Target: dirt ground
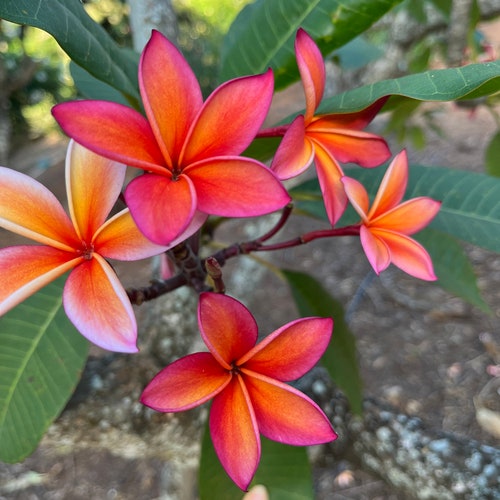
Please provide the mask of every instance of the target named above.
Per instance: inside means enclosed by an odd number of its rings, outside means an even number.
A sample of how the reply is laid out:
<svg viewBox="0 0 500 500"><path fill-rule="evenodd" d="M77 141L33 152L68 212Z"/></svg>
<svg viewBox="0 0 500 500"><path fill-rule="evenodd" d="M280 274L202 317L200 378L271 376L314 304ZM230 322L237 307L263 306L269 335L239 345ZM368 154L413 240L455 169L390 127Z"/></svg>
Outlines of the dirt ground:
<svg viewBox="0 0 500 500"><path fill-rule="evenodd" d="M370 268L355 238L318 241L310 245L269 256L276 265L303 270L315 275L334 296L343 302L349 314L351 328L356 336L366 394L391 404L410 415L418 415L434 427L472 438L497 447L500 441L477 422L474 401L492 379L486 368L499 362L500 340L500 259L496 254L465 246L477 272L479 287L493 312L490 316L443 291L438 285L420 282L391 267L380 278L368 279ZM80 399L74 400L36 452L22 464L12 465L0 464L0 499L131 499L193 499L197 448L191 443L198 434L200 414L193 414L188 422L181 417L150 416L148 431L137 432L139 439L121 443L120 428L129 437L135 432L134 419L141 411L135 402L140 383L145 383L154 372L153 367L139 361L133 368L120 357L107 357L96 349L89 368L92 378L83 380ZM482 171L484 149L495 130L495 122L485 108L479 107L475 112L449 104L434 107L435 119L443 131L443 137L428 130L426 148L420 151L408 147L410 161L476 171ZM245 272L256 274L248 284L233 281L229 292L249 303L263 332L268 332L297 316L287 287L271 274L259 272L250 261ZM317 470L318 499L368 499L401 498L377 478L358 470L351 470L350 463L340 463L335 471ZM8 166L30 173L63 197L62 166L64 143L47 140L30 146L13 156ZM165 435L159 431L158 425L168 425L180 445L172 452L155 455L148 451L160 449ZM310 230L311 222L296 216L278 239L294 236ZM111 401L121 397L123 414L102 417ZM109 447L96 446L78 447L77 440L99 442L98 434L109 435ZM219 236L225 240L235 234L245 236L240 222ZM495 410L500 410L500 395L494 391L486 397ZM17 239L2 230L0 234L0 246L13 244ZM175 463L188 463L188 474L179 479ZM81 430L90 428L85 420L94 420L94 437L84 436ZM123 278L131 281L144 271L135 269ZM192 483L179 491L174 487L180 483ZM383 117L374 124L376 130L383 126ZM392 150L396 153L402 147L393 141ZM224 271L229 277L232 264ZM114 378L108 375L116 369Z"/></svg>

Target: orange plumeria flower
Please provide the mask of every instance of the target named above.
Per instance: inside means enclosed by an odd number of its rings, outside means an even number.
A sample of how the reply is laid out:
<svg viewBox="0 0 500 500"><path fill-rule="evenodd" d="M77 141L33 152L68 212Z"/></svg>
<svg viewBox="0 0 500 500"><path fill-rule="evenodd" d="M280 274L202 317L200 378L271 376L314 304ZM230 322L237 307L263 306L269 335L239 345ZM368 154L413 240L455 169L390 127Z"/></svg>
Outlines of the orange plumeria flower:
<svg viewBox="0 0 500 500"><path fill-rule="evenodd" d="M162 253L167 248L151 243L137 228L127 208L106 220L120 193L124 182L126 166L103 158L71 141L66 158L66 184L70 217L66 213L56 197L44 186L29 176L0 166L0 226L35 241L41 245L22 245L0 249L0 315L5 313L50 282L69 271L63 294L63 304L67 316L85 337L102 348L120 352L136 352L137 325L131 304L114 271L106 259L136 260Z"/></svg>
<svg viewBox="0 0 500 500"><path fill-rule="evenodd" d="M390 151L384 139L376 135L362 131L373 119L387 100L382 98L364 110L355 113L314 115L323 96L325 85L325 67L321 53L314 41L303 29L299 29L296 36L295 47L297 62L305 94L306 105L305 114L297 116L287 129L270 167L282 180L300 175L314 160L327 214L332 225L336 224L347 206L347 199L340 179L344 175L339 162L354 162L363 167L375 167L387 160L390 156Z"/></svg>
<svg viewBox="0 0 500 500"><path fill-rule="evenodd" d="M342 181L347 197L361 218L360 236L362 245L366 255L374 270L378 274L387 268L391 262L402 270L415 277L425 280L432 281L437 279L434 273L432 261L426 250L416 241L408 236L419 231L429 224L439 211L441 203L428 197L419 197L400 203L404 195L408 181L408 167L406 151L402 150L391 163L384 176L377 194L369 211L369 199L366 190L357 180L343 176Z"/></svg>
<svg viewBox="0 0 500 500"><path fill-rule="evenodd" d="M261 454L260 434L279 442L301 446L325 443L337 438L328 419L314 402L296 389L284 383L301 377L317 363L330 341L333 322L331 318L304 318L286 324L257 344L258 331L255 319L244 305L230 297L206 291L200 296L198 318L201 335L209 351L191 354L176 361L158 373L145 389L140 402L156 410L164 412L180 412L200 405L213 398L209 422L211 437L219 459L230 477L241 489L246 490L256 471Z"/></svg>

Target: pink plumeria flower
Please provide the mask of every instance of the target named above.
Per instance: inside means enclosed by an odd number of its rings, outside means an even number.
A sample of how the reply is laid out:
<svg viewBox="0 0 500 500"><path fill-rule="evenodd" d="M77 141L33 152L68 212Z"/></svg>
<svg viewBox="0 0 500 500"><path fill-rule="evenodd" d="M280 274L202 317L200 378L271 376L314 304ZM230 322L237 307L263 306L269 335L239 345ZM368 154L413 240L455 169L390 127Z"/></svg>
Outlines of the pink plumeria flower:
<svg viewBox="0 0 500 500"><path fill-rule="evenodd" d="M5 313L50 282L69 271L63 293L63 303L66 314L80 332L93 343L105 349L121 352L136 352L137 326L132 306L114 271L106 259L135 260L153 256L167 249L151 242L139 231L127 208L106 220L121 191L125 176L125 166L96 155L76 143L70 142L66 159L66 184L70 218L55 196L39 182L26 175L0 166L0 227L29 238L40 244L15 246L0 249L0 316Z"/></svg>
<svg viewBox="0 0 500 500"><path fill-rule="evenodd" d="M361 216L360 238L365 253L371 265L377 274L386 269L391 262L410 275L425 280L432 281L437 279L434 273L432 261L426 250L416 241L408 236L419 231L429 224L439 211L441 203L428 197L420 197L401 202L408 184L408 165L406 152L404 150L393 159L385 174L370 210L367 191L357 180L343 176L342 181L348 198L356 211Z"/></svg>
<svg viewBox="0 0 500 500"><path fill-rule="evenodd" d="M211 292L206 292L200 295L198 318L202 338L210 351L191 354L176 361L158 373L142 393L141 402L156 410L164 412L180 412L200 405L213 398L209 421L210 432L217 455L231 479L243 490L247 489L257 469L261 452L260 434L279 442L302 446L329 442L337 438L328 419L314 402L294 388L284 383L301 377L317 363L330 341L333 322L331 318L304 318L286 324L257 344L258 329L254 318L245 306L233 298Z"/></svg>
<svg viewBox="0 0 500 500"><path fill-rule="evenodd" d="M147 237L157 244L168 244L183 233L197 213L231 217L259 216L282 208L290 201L290 197L274 174L262 164L255 160L239 156L251 142L265 119L273 94L273 76L270 70L264 74L231 80L218 87L204 103L199 85L193 72L179 50L158 32L154 31L141 57L139 71L139 86L147 118L131 108L115 103L100 101L84 101L63 103L54 107L53 114L65 132L78 142L101 155L148 171L129 184L125 192L125 199L138 226Z"/></svg>
<svg viewBox="0 0 500 500"><path fill-rule="evenodd" d="M340 179L344 175L339 162L352 162L364 167L375 167L387 160L390 156L390 151L384 139L376 135L362 131L374 118L385 102L385 98L379 100L367 108L355 113L315 115L324 93L325 85L325 67L321 53L314 41L303 29L299 29L296 36L295 49L297 62L305 94L306 105L305 114L297 116L286 132L272 162L271 169L283 180L302 174L314 160L327 214L333 227L343 213L347 204L347 199Z"/></svg>

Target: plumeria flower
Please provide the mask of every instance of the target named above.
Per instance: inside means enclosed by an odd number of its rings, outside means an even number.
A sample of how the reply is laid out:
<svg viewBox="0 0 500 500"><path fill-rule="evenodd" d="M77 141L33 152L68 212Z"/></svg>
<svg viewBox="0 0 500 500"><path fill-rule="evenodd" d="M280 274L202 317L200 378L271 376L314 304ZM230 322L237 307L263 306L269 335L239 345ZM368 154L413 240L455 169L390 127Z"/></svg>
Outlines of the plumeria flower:
<svg viewBox="0 0 500 500"><path fill-rule="evenodd" d="M394 159L385 173L377 194L370 209L367 191L357 180L343 176L342 181L348 198L356 211L361 216L360 238L365 253L371 265L377 274L386 269L391 262L402 270L415 277L425 280L432 281L437 279L434 273L432 261L426 250L416 241L408 236L419 231L429 224L439 211L441 203L428 197L420 197L401 202L408 184L408 165L406 153L403 149Z"/></svg>
<svg viewBox="0 0 500 500"><path fill-rule="evenodd" d="M333 227L344 211L348 202L340 180L344 173L338 162L354 162L363 167L375 167L387 160L390 156L390 151L384 139L378 136L362 130L371 122L385 102L385 98L379 100L366 109L355 113L315 115L325 90L325 67L321 53L314 41L303 29L299 29L296 36L295 49L297 62L305 94L306 109L304 115L298 115L288 128L274 157L271 168L282 180L300 175L314 161L325 204L327 215Z"/></svg>
<svg viewBox="0 0 500 500"><path fill-rule="evenodd" d="M55 196L39 182L26 175L0 166L0 227L29 238L40 244L15 246L0 249L0 315L2 315L50 282L69 271L63 293L63 304L67 316L85 337L102 348L120 352L136 352L137 326L132 306L114 271L106 259L135 260L153 256L167 249L151 242L139 231L127 208L106 220L122 189L126 166L101 157L70 141L66 159L66 185L69 208L69 217Z"/></svg>
<svg viewBox="0 0 500 500"><path fill-rule="evenodd" d="M254 475L261 455L260 433L272 440L293 445L312 445L332 441L337 437L327 418L315 403L296 389L284 383L299 378L312 368L320 358L330 341L333 322L331 318L304 318L286 324L257 344L258 329L254 318L245 306L233 298L211 292L206 292L200 295L198 318L202 338L210 351L191 354L176 361L158 373L142 393L141 402L156 410L164 412L180 412L200 405L213 398L209 421L211 437L219 459L230 477L242 490L246 490Z"/></svg>
<svg viewBox="0 0 500 500"><path fill-rule="evenodd" d="M125 199L137 224L143 233L155 243L168 244L186 229L196 213L233 217L259 216L282 208L290 201L290 197L274 174L262 164L255 160L238 156L251 143L264 120L271 102L273 91L273 74L270 70L263 74L231 80L218 87L204 103L200 87L192 70L178 49L158 32L154 31L141 57L139 69L139 86L147 118L129 107L115 103L91 100L63 103L54 107L53 114L65 132L78 142L101 155L147 171L129 184L125 192Z"/></svg>

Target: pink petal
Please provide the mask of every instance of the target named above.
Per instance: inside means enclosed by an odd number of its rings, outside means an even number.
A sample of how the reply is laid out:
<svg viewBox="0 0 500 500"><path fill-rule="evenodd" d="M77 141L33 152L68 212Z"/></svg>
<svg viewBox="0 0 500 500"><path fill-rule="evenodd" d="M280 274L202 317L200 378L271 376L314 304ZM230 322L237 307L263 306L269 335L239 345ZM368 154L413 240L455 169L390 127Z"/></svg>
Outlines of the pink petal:
<svg viewBox="0 0 500 500"><path fill-rule="evenodd" d="M433 267L432 260L425 248L413 239L405 235L388 231L377 229L371 230L375 236L383 240L389 250L392 263L410 275L423 280L430 281L435 281L437 278L434 272Z"/></svg>
<svg viewBox="0 0 500 500"><path fill-rule="evenodd" d="M385 173L369 213L369 218L372 220L398 205L402 199L406 190L408 179L408 167L406 151L402 150L392 161Z"/></svg>
<svg viewBox="0 0 500 500"><path fill-rule="evenodd" d="M248 393L240 376L236 376L224 390L215 397L210 411L209 428L216 453L222 465L230 477L240 489L246 491L256 471L260 459L261 449L259 431Z"/></svg>
<svg viewBox="0 0 500 500"><path fill-rule="evenodd" d="M271 166L271 170L276 174L279 179L288 179L299 175L306 170L308 166L312 163L314 156L314 149L312 143L306 138L304 124L304 117L299 114L290 125L281 142L274 156Z"/></svg>
<svg viewBox="0 0 500 500"><path fill-rule="evenodd" d="M105 158L94 153L71 140L67 149L66 163L66 185L70 214L74 225L81 239L87 242L91 241L94 234L104 222L117 200L122 188L125 177L126 166Z"/></svg>
<svg viewBox="0 0 500 500"><path fill-rule="evenodd" d="M374 271L378 274L386 269L389 265L391 261L391 255L388 247L384 239L381 238L365 226L363 224L360 229L360 238L363 249Z"/></svg>
<svg viewBox="0 0 500 500"><path fill-rule="evenodd" d="M80 332L90 341L104 349L119 352L137 352L136 342L137 334L136 321L132 307L126 293L113 270L107 262L94 252L92 259L84 261L71 272L66 282L63 294L63 304L68 317Z"/></svg>
<svg viewBox="0 0 500 500"><path fill-rule="evenodd" d="M191 222L196 208L196 195L191 181L183 175L176 180L155 174L146 174L135 178L128 186L125 192L125 198L133 218L142 233L153 242L159 245L168 245L185 231Z"/></svg>
<svg viewBox="0 0 500 500"><path fill-rule="evenodd" d="M200 295L198 311L198 320L202 338L210 351L221 365L228 370L232 368L232 364L254 346L257 340L258 330L255 320L249 310L234 298L216 293L207 292Z"/></svg>
<svg viewBox="0 0 500 500"><path fill-rule="evenodd" d="M0 275L2 279L2 285L0 289L0 316L4 314L33 294L78 264L83 259L75 254L50 247L26 245L27 246L17 246L0 249Z"/></svg>
<svg viewBox="0 0 500 500"><path fill-rule="evenodd" d="M367 222L367 214L369 206L369 199L367 191L361 183L355 179L345 176L341 178L341 180L347 197L355 210L364 222Z"/></svg>
<svg viewBox="0 0 500 500"><path fill-rule="evenodd" d="M314 41L301 27L297 32L295 43L295 48L297 63L301 77L306 99L306 111L305 120L307 124L310 121L323 96L326 78L325 73L325 67L322 55Z"/></svg>
<svg viewBox="0 0 500 500"><path fill-rule="evenodd" d="M178 164L179 156L190 126L202 105L202 94L196 77L181 53L170 41L157 31L153 30L151 37L142 54L139 70L139 83L145 109L158 143L170 166Z"/></svg>
<svg viewBox="0 0 500 500"><path fill-rule="evenodd" d="M208 214L231 217L248 217L261 215L273 212L281 208L291 201L287 192L275 175L266 167L257 161L248 158L234 157L219 157L194 164L183 171L190 178L196 190L199 210Z"/></svg>
<svg viewBox="0 0 500 500"><path fill-rule="evenodd" d="M333 323L332 318L302 318L289 323L280 328L268 336L245 355L237 361L237 365L249 370L283 381L288 381L297 379L306 373L317 363L327 347L331 338Z"/></svg>
<svg viewBox="0 0 500 500"><path fill-rule="evenodd" d="M315 157L316 169L325 205L326 212L330 222L334 226L344 212L347 205L347 199L341 179L344 175L342 169L335 159L325 150L319 144L315 144Z"/></svg>
<svg viewBox="0 0 500 500"><path fill-rule="evenodd" d="M71 251L82 243L77 235L69 218L55 196L44 186L29 176L7 168L0 167L0 227L34 240L40 243L52 246L62 250Z"/></svg>
<svg viewBox="0 0 500 500"><path fill-rule="evenodd" d="M188 410L204 403L222 391L232 379L231 373L223 369L210 353L203 352L191 354L179 359L160 371L146 387L140 397L140 402L160 412L176 412Z"/></svg>
<svg viewBox="0 0 500 500"><path fill-rule="evenodd" d="M299 391L288 385L273 379L242 369L243 377L254 409L260 432L269 439L290 445L305 446L321 444L335 440L337 436L327 418L316 403Z"/></svg>
<svg viewBox="0 0 500 500"><path fill-rule="evenodd" d="M239 155L251 143L264 121L271 103L273 92L273 74L269 69L265 74L234 79L223 84L216 89L206 101L189 134L180 162L183 166L202 160L218 156Z"/></svg>
<svg viewBox="0 0 500 500"><path fill-rule="evenodd" d="M119 162L132 166L160 173L164 172L166 163L149 124L145 117L133 109L123 105L111 102L86 100L62 103L52 108L52 113L65 133L79 143L98 154Z"/></svg>

